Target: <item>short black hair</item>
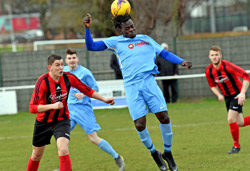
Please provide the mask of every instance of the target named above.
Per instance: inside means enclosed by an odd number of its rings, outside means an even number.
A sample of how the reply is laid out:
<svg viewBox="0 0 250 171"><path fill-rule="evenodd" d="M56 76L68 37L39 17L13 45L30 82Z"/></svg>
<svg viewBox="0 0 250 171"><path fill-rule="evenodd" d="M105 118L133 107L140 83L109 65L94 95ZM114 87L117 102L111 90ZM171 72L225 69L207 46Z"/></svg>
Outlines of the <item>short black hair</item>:
<svg viewBox="0 0 250 171"><path fill-rule="evenodd" d="M63 58L61 56L53 54L51 54L48 58L48 65L52 65L53 64L55 60L60 60Z"/></svg>
<svg viewBox="0 0 250 171"><path fill-rule="evenodd" d="M70 49L70 48L66 50L66 55L69 54L70 55L77 54L76 50L72 49Z"/></svg>
<svg viewBox="0 0 250 171"><path fill-rule="evenodd" d="M121 24L127 22L130 18L131 20L131 16L128 14L124 14L126 15L120 15L116 17L113 18L113 22L116 29L119 29L117 28L121 29Z"/></svg>

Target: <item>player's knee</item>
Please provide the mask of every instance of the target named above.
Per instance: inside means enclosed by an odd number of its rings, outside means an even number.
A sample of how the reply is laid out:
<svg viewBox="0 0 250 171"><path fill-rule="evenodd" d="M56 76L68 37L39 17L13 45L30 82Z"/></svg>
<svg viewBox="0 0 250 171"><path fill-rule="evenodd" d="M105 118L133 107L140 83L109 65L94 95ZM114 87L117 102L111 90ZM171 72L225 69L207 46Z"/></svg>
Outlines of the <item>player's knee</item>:
<svg viewBox="0 0 250 171"><path fill-rule="evenodd" d="M135 126L137 130L138 131L142 131L146 128L145 124L144 124L140 122L137 122L136 121Z"/></svg>
<svg viewBox="0 0 250 171"><path fill-rule="evenodd" d="M58 151L59 156L64 156L68 154L69 154L69 152L68 148L64 147L66 148L59 148Z"/></svg>
<svg viewBox="0 0 250 171"><path fill-rule="evenodd" d="M139 131L143 131L146 127L146 117L144 117L146 116L142 117L134 121L135 126L138 132Z"/></svg>
<svg viewBox="0 0 250 171"><path fill-rule="evenodd" d="M161 112L157 114L157 118L159 119L160 123L164 124L168 124L170 121L170 119L167 111L162 111L164 112Z"/></svg>
<svg viewBox="0 0 250 171"><path fill-rule="evenodd" d="M228 123L231 124L237 121L235 120L237 119L232 118L228 118Z"/></svg>
<svg viewBox="0 0 250 171"><path fill-rule="evenodd" d="M238 126L240 127L244 127L244 120L243 122L239 121L237 121Z"/></svg>
<svg viewBox="0 0 250 171"><path fill-rule="evenodd" d="M89 141L92 143L97 145L98 144L97 139L93 138L94 137L89 137Z"/></svg>
<svg viewBox="0 0 250 171"><path fill-rule="evenodd" d="M42 154L40 154L32 153L31 159L33 160L31 161L40 161L42 157Z"/></svg>

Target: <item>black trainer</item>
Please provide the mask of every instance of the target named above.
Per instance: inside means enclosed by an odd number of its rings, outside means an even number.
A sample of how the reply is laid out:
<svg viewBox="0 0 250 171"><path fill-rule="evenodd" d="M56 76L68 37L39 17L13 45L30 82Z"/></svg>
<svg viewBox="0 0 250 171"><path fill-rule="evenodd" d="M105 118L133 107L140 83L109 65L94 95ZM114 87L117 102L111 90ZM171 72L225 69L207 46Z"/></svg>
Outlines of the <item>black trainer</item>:
<svg viewBox="0 0 250 171"><path fill-rule="evenodd" d="M118 166L119 171L124 171L125 169L125 163L123 157L120 155L118 155L118 158L115 158L116 165Z"/></svg>
<svg viewBox="0 0 250 171"><path fill-rule="evenodd" d="M167 161L169 168L171 171L178 171L178 168L174 160L171 152L164 152L162 155L163 159Z"/></svg>
<svg viewBox="0 0 250 171"><path fill-rule="evenodd" d="M228 154L234 154L239 153L240 149L240 147L238 148L233 146L232 149L233 150L228 151Z"/></svg>
<svg viewBox="0 0 250 171"><path fill-rule="evenodd" d="M153 153L151 153L151 155L159 168L161 171L167 171L167 166L163 159L162 158L161 152L157 150Z"/></svg>

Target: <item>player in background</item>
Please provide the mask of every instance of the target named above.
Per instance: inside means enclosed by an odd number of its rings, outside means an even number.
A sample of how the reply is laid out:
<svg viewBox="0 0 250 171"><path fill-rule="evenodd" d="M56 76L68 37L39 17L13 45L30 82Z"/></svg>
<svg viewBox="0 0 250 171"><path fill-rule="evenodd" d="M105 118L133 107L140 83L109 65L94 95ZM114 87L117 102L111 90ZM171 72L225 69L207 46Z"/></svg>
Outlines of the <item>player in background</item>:
<svg viewBox="0 0 250 171"><path fill-rule="evenodd" d="M99 125L96 120L92 106L90 97L86 96L77 89L75 87L71 87L68 100L68 106L70 114L70 123L71 125L70 130L72 131L77 123L79 124L86 133L90 141L96 145L105 152L111 155L114 159L119 169L119 171L123 171L125 168L125 164L123 160L123 157L118 154L107 141L101 138L97 135L97 131L101 129ZM79 59L76 51L72 49L67 49L66 54L65 62L66 62L68 66L65 66L64 69L65 72L69 72L73 74L85 84L97 92L99 91L98 86L94 77L91 71L79 64L78 65Z"/></svg>
<svg viewBox="0 0 250 171"><path fill-rule="evenodd" d="M53 134L55 137L58 149L58 153L60 160L60 171L71 171L71 162L69 154L70 126L69 113L67 105L68 94L71 86L75 87L83 93L88 96L102 101L110 104L114 104L114 98L105 98L83 83L75 76L72 74L63 72L63 60L61 56L55 55L53 54L48 57L48 66L49 72L39 77L36 83L31 99L29 108L31 113L37 113L34 129L33 140L33 149L32 154L28 162L27 171L38 171L39 163L43 155L46 145L50 144L50 140Z"/></svg>
<svg viewBox="0 0 250 171"><path fill-rule="evenodd" d="M239 127L243 127L250 124L250 116L243 117L242 112L242 107L246 100L245 98L245 94L249 86L250 76L245 70L240 67L225 60L222 60L222 52L220 46L211 46L209 53L209 59L211 60L211 64L207 66L205 71L207 80L210 87L213 93L217 96L219 101L222 102L225 100L225 102L228 114L227 118L233 140L234 141L232 149L227 153L232 154L240 152L239 133ZM243 80L243 85L239 78L240 76Z"/></svg>
<svg viewBox="0 0 250 171"><path fill-rule="evenodd" d="M164 158L167 162L171 171L176 171L178 168L174 160L171 152L172 142L172 131L170 119L167 110L167 106L165 100L161 91L157 84L153 75L159 73L155 64L155 57L158 55L174 63L180 64L188 69L192 66L192 62L187 62L183 59L167 51L150 37L145 35L136 35L135 26L130 16L131 15L119 16L114 18L114 25L122 35L108 38L102 41L94 42L91 36L90 27L92 20L91 15L87 14L83 19L83 23L85 27L85 40L87 49L91 51L97 51L110 50L114 52L118 58L123 77L127 101L130 114L133 120L139 136L144 145L150 152L153 158L157 164L160 170L164 171L168 168L163 160ZM161 156L161 152L155 149L146 126L146 115L148 112L155 113L155 116L159 119L164 146L164 152Z"/></svg>

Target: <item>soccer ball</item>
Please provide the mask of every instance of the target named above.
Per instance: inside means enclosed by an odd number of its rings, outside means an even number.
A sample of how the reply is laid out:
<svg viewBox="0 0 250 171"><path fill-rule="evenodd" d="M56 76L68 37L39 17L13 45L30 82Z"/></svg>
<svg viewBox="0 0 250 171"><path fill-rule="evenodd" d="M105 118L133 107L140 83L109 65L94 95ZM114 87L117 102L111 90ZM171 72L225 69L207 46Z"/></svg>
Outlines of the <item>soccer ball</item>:
<svg viewBox="0 0 250 171"><path fill-rule="evenodd" d="M130 3L126 0L115 0L111 5L111 12L114 17L116 17L120 15L130 14L131 8Z"/></svg>

